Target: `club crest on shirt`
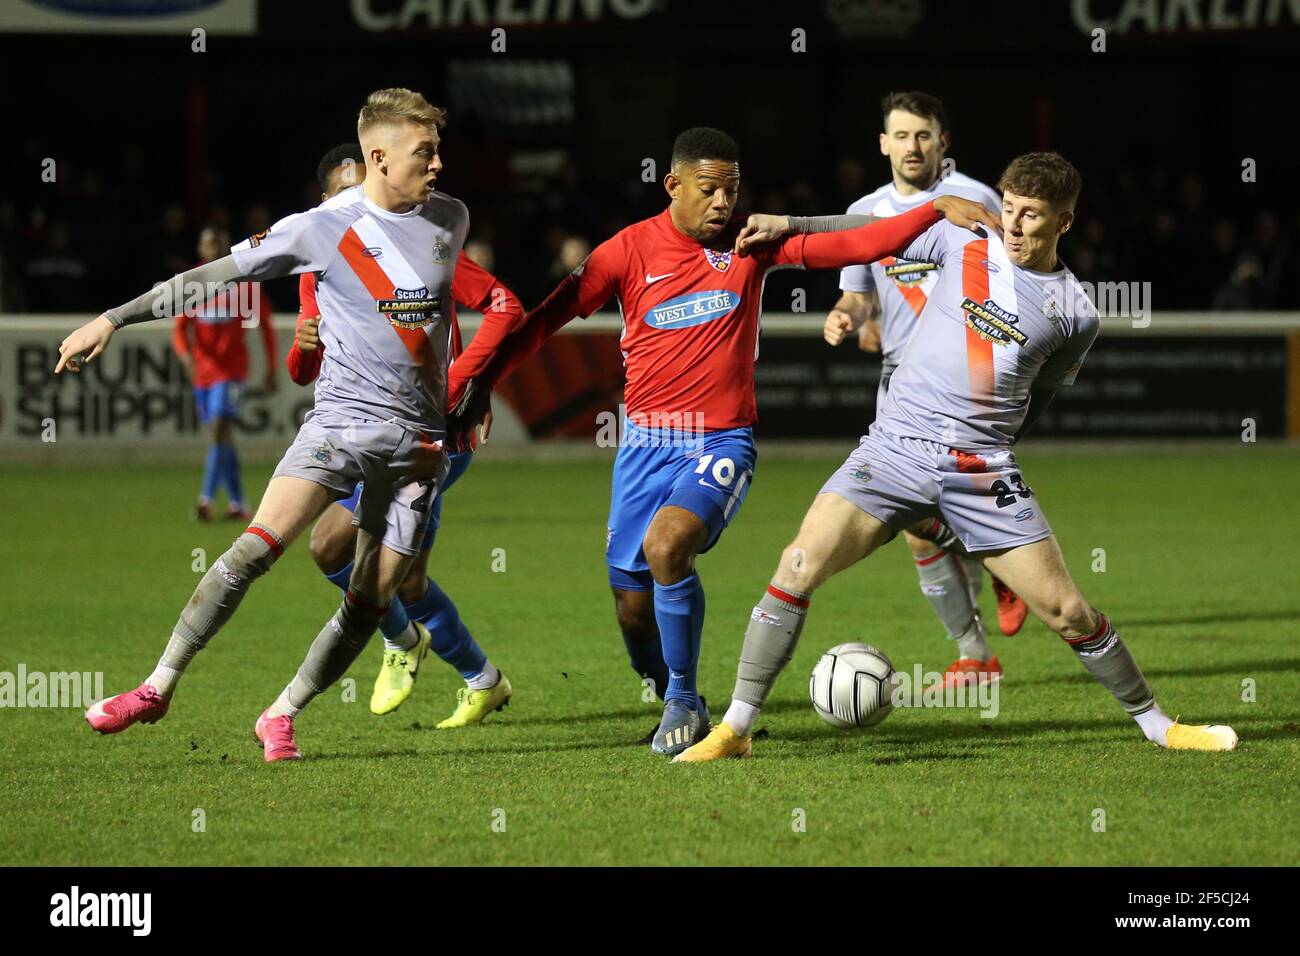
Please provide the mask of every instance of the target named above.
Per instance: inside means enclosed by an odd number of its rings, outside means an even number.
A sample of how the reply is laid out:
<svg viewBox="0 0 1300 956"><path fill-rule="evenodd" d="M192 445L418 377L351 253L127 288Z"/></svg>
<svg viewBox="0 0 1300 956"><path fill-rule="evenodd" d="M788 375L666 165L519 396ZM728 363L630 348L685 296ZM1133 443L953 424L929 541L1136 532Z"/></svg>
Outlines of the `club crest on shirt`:
<svg viewBox="0 0 1300 956"><path fill-rule="evenodd" d="M721 251L705 248L704 253L709 264L715 269L720 272L725 272L729 269L732 259L732 250Z"/></svg>
<svg viewBox="0 0 1300 956"><path fill-rule="evenodd" d="M439 296L431 294L427 287L416 289L394 289L394 297L390 299L381 299L376 301L377 312L386 316L394 327L404 329L421 329L432 323L441 309L441 301Z"/></svg>
<svg viewBox="0 0 1300 956"><path fill-rule="evenodd" d="M981 338L996 345L1005 346L1014 341L1018 346L1024 346L1028 340L1026 335L1016 327L1020 317L1003 309L990 299L986 299L981 305L969 297L965 297L960 306L965 315L965 324Z"/></svg>
<svg viewBox="0 0 1300 956"><path fill-rule="evenodd" d="M444 264L450 260L450 248L446 242L440 237L435 239L432 259L434 263L440 264Z"/></svg>
<svg viewBox="0 0 1300 956"><path fill-rule="evenodd" d="M265 239L269 233L270 227L266 228L250 236L248 239L250 246L254 248L260 245L263 239Z"/></svg>
<svg viewBox="0 0 1300 956"><path fill-rule="evenodd" d="M1043 315L1054 325L1059 325L1062 318L1056 301L1049 294L1043 303L1042 307Z"/></svg>
<svg viewBox="0 0 1300 956"><path fill-rule="evenodd" d="M937 263L927 260L920 260L914 261L903 259L892 258L881 262L886 277L893 280L900 286L909 287L921 284L929 274L938 268Z"/></svg>

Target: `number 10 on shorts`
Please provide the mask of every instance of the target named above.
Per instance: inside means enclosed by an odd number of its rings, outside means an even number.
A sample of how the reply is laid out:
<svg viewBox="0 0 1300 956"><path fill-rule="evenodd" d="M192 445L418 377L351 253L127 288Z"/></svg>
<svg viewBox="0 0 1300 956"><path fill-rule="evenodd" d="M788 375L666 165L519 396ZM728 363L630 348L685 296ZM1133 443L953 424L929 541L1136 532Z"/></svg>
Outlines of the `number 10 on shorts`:
<svg viewBox="0 0 1300 956"><path fill-rule="evenodd" d="M694 470L696 474L705 474L712 464L712 477L721 487L730 487L735 477L735 464L731 458L718 458L715 463L712 453L701 457L700 462Z"/></svg>

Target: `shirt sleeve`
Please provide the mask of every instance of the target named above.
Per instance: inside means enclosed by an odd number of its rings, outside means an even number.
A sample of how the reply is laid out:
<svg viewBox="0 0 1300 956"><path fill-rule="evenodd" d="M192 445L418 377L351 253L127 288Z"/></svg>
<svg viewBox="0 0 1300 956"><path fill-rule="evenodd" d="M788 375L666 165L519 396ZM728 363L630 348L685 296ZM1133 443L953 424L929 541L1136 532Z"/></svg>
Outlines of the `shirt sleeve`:
<svg viewBox="0 0 1300 956"><path fill-rule="evenodd" d="M573 272L578 278L575 315L585 318L599 310L618 292L626 270L626 257L619 237L614 237L598 245L588 258Z"/></svg>
<svg viewBox="0 0 1300 956"><path fill-rule="evenodd" d="M255 279L268 279L291 274L324 271L333 254L336 242L330 226L338 214L318 208L287 216L268 228L233 246L230 251L242 276Z"/></svg>
<svg viewBox="0 0 1300 956"><path fill-rule="evenodd" d="M528 313L519 325L494 346L476 336L462 355L451 367L448 382L448 407L453 408L459 402L466 384L471 377L492 388L539 349L545 339L575 317L586 317L604 305L617 290L625 270L626 259L617 236L599 245L583 263L562 281L542 303Z"/></svg>
<svg viewBox="0 0 1300 956"><path fill-rule="evenodd" d="M916 236L903 248L896 253L898 257L913 260L926 260L942 265L953 244L953 230L961 228L953 226L945 221L941 220ZM963 242L971 240L976 234L966 230L960 230Z"/></svg>
<svg viewBox="0 0 1300 956"><path fill-rule="evenodd" d="M1099 329L1099 321L1096 313L1089 302L1088 312L1076 320L1075 329L1044 363L1034 381L1034 389L1056 389L1060 387L1073 385L1085 358L1097 336Z"/></svg>
<svg viewBox="0 0 1300 956"><path fill-rule="evenodd" d="M860 228L839 232L792 236L775 245L775 250L770 243L764 253L772 257L769 268L790 265L816 269L842 268L849 265L873 262L891 254L913 256L902 251L942 218L931 201L901 215L879 219Z"/></svg>
<svg viewBox="0 0 1300 956"><path fill-rule="evenodd" d="M468 350L455 357L454 364L461 365L460 374L466 378L476 377L481 371L488 356L494 353L508 335L521 325L524 318L524 309L518 297L494 275L476 263L462 252L456 266L452 288L454 302L479 311L485 317Z"/></svg>
<svg viewBox="0 0 1300 956"><path fill-rule="evenodd" d="M845 267L841 271L839 287L842 291L863 293L873 291L875 287L874 276L869 264L854 264ZM855 202L848 207L846 214L865 211L854 208L859 204Z"/></svg>
<svg viewBox="0 0 1300 956"><path fill-rule="evenodd" d="M320 343L314 351L302 351L297 344L297 331L305 321L319 316L319 309L316 298L315 273L305 273L300 276L299 285L299 294L300 308L295 328L295 337L286 355L286 363L291 379L298 385L308 385L318 376L323 355L324 345Z"/></svg>

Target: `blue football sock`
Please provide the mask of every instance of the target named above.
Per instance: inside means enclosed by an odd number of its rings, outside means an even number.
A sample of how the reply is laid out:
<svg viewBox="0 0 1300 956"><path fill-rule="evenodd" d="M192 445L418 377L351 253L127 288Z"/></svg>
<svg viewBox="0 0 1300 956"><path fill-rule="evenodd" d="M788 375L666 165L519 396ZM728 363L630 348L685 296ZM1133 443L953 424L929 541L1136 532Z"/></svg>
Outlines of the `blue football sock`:
<svg viewBox="0 0 1300 956"><path fill-rule="evenodd" d="M679 582L665 586L656 582L654 586L654 608L661 639L663 657L669 669L668 687L663 700L681 700L693 709L698 709L696 683L696 671L700 648L705 609L705 595L698 574L693 574Z"/></svg>
<svg viewBox="0 0 1300 956"><path fill-rule="evenodd" d="M209 446L206 458L204 475L200 495L201 499L210 501L216 496L220 475L220 470L224 459L221 450L223 446L214 443Z"/></svg>
<svg viewBox="0 0 1300 956"><path fill-rule="evenodd" d="M228 501L232 504L245 505L245 500L243 494L239 460L236 448L232 443L225 446L226 462L224 472L224 477L227 490Z"/></svg>
<svg viewBox="0 0 1300 956"><path fill-rule="evenodd" d="M433 651L444 661L456 669L467 682L482 672L487 662L486 656L462 621L454 603L430 577L424 597L406 606L406 610L410 617L425 626L430 631Z"/></svg>
<svg viewBox="0 0 1300 956"><path fill-rule="evenodd" d="M407 630L409 622L409 616L405 608L400 600L393 600L379 626L381 633L385 639L390 641ZM325 574L325 578L345 593L348 589L353 569L353 562L348 562L344 567L332 573Z"/></svg>
<svg viewBox="0 0 1300 956"><path fill-rule="evenodd" d="M649 640L637 642L630 640L625 633L623 638L632 668L641 678L649 678L653 683L655 692L662 701L667 690L669 682L668 667L664 660L661 641L656 634Z"/></svg>

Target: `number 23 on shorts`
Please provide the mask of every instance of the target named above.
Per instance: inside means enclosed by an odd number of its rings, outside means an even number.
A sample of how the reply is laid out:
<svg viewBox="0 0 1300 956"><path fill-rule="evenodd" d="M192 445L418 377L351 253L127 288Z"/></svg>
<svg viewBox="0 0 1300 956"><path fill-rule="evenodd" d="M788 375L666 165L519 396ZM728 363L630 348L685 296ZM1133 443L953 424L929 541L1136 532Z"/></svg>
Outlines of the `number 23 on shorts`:
<svg viewBox="0 0 1300 956"><path fill-rule="evenodd" d="M997 495L995 504L999 508L1008 507L1016 503L1017 498L1028 499L1033 497L1033 492L1024 482L1019 472L1015 472L1008 475L1008 480L1015 486L1014 490L1006 481L999 479L992 482L989 490Z"/></svg>

